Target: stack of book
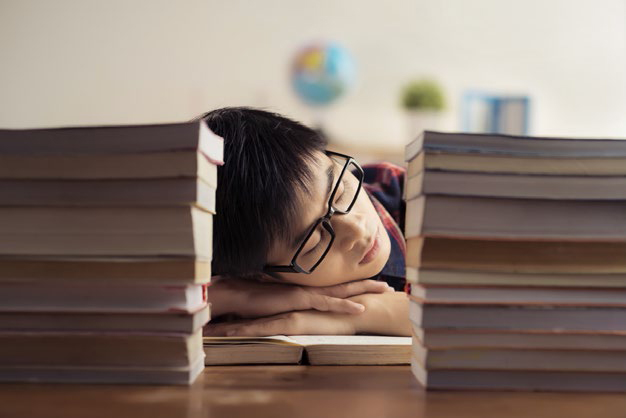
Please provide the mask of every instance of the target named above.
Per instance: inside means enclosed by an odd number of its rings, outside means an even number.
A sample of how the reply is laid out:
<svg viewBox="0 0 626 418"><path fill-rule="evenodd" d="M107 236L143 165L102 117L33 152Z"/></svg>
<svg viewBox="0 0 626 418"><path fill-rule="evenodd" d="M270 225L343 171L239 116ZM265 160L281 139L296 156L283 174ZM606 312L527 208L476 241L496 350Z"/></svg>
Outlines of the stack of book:
<svg viewBox="0 0 626 418"><path fill-rule="evenodd" d="M211 319L204 290L211 277L212 229L218 166L223 158L223 141L202 122L177 124L22 130L0 130L0 381L96 382L119 383L191 383L204 368L202 327Z"/></svg>
<svg viewBox="0 0 626 418"><path fill-rule="evenodd" d="M473 134L448 134L427 131L407 146L408 178L406 190L407 279L412 283L410 315L414 327L412 369L418 380L432 389L466 389L626 391L626 141L520 137Z"/></svg>

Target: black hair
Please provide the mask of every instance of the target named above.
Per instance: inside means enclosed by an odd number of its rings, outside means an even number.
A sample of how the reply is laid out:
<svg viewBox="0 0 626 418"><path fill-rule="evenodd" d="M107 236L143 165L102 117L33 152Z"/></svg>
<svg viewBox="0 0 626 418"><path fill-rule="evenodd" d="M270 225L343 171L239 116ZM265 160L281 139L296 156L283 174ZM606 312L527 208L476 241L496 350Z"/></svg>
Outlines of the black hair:
<svg viewBox="0 0 626 418"><path fill-rule="evenodd" d="M247 107L230 107L210 111L198 118L205 120L210 129L224 139L224 165L218 168L218 185L216 195L216 214L214 218L212 271L214 275L253 276L261 272L267 261L267 256L275 240L290 240L296 232L298 196L310 194L309 187L314 178L310 166L316 152L326 149L326 141L322 135L300 123L275 113Z"/></svg>

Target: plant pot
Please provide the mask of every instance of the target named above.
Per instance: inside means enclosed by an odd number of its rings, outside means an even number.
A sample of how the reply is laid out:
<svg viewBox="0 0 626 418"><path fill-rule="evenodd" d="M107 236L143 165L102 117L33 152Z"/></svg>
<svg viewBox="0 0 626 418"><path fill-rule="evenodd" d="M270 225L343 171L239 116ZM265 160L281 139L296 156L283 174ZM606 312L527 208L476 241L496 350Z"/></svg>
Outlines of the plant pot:
<svg viewBox="0 0 626 418"><path fill-rule="evenodd" d="M440 130L442 125L442 112L438 111L427 111L413 110L411 111L406 111L407 119L407 142L409 142L426 130Z"/></svg>

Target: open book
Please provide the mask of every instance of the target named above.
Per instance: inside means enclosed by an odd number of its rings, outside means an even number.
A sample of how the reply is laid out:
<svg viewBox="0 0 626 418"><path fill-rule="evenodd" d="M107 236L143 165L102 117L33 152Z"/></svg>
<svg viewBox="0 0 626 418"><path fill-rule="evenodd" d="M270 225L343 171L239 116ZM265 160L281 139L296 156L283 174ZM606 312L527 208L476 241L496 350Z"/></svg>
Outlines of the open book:
<svg viewBox="0 0 626 418"><path fill-rule="evenodd" d="M241 337L203 337L206 365L251 364L300 364L323 365L376 365L409 364L411 355L411 337L368 336L360 335L341 336L305 335L301 336Z"/></svg>

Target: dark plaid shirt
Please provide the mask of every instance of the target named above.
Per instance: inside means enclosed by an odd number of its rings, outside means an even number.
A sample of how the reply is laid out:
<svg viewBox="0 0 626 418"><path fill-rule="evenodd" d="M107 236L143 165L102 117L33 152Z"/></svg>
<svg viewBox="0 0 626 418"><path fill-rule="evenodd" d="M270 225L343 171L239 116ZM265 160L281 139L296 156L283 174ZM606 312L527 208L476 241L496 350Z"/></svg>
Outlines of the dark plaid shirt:
<svg viewBox="0 0 626 418"><path fill-rule="evenodd" d="M402 291L405 287L405 268L406 246L404 235L405 204L402 193L404 185L406 173L405 169L390 163L382 163L363 165L364 175L363 187L370 198L388 233L391 244L391 250L389 259L381 272L375 278L386 282L397 290Z"/></svg>

